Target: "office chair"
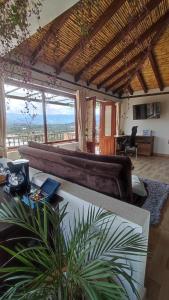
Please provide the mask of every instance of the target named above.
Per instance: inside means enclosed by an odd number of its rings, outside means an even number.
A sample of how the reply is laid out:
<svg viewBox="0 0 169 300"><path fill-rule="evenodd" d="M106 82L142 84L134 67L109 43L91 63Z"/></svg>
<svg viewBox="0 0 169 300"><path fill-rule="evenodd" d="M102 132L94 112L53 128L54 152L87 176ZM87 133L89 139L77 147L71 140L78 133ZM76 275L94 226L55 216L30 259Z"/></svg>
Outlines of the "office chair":
<svg viewBox="0 0 169 300"><path fill-rule="evenodd" d="M132 128L132 132L130 137L128 137L124 143L125 147L125 153L126 155L131 153L136 155L136 160L137 158L137 146L135 142L136 137L137 133L137 130L138 126L133 126Z"/></svg>

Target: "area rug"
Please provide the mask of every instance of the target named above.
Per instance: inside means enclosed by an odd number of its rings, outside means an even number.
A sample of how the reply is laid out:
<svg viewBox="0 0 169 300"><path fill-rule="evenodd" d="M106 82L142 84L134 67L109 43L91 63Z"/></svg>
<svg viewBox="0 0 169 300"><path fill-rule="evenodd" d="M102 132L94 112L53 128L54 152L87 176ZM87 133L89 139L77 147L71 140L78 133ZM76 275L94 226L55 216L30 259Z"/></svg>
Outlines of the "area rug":
<svg viewBox="0 0 169 300"><path fill-rule="evenodd" d="M143 205L142 204L142 208L148 210L150 213L150 224L152 225L156 225L160 222L161 216L161 211L165 203L169 196L169 184L162 183L160 182L142 178L148 192L148 196Z"/></svg>

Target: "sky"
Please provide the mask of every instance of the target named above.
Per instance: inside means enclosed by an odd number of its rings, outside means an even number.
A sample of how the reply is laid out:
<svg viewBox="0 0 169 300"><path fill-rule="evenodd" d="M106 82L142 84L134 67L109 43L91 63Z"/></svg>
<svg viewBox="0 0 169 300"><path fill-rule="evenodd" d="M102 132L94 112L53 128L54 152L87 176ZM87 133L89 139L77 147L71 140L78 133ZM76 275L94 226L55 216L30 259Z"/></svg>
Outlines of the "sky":
<svg viewBox="0 0 169 300"><path fill-rule="evenodd" d="M5 84L5 89L6 97L9 95L25 97L30 97L41 100L42 96L40 92L33 90L28 90L24 88L18 87L18 88L14 86L7 84ZM25 101L6 98L7 107L7 113L15 113L20 114L23 109L24 109L25 105ZM65 106L49 104L47 104L47 112L49 115L62 114L73 114L74 112L74 108ZM56 96L52 94L46 94L46 97L51 99L49 100L61 101L65 100L72 101L69 99L64 98L66 97L60 96ZM37 110L38 114L42 114L42 105L41 103L33 102L33 104L37 107L36 112ZM31 109L31 113L33 113L33 108L30 102L29 107L30 111Z"/></svg>
<svg viewBox="0 0 169 300"><path fill-rule="evenodd" d="M48 115L63 114L73 114L74 112L74 108L64 106L49 104L47 104L47 113ZM23 110L25 106L25 102L20 100L16 100L10 99L11 100L6 100L7 106L6 104L7 109L7 113L14 113L19 114L23 113L21 111ZM38 103L33 103L36 107L35 112L36 110L37 114L42 114L42 104ZM34 110L31 104L29 104L29 108L31 113L33 113L33 109Z"/></svg>
<svg viewBox="0 0 169 300"><path fill-rule="evenodd" d="M55 115L57 114L70 115L74 114L74 108L65 106L49 104L47 104L47 107L46 111L47 115ZM7 113L11 113L22 114L22 110L23 110L25 106L25 102L21 100L19 100L7 99L6 102ZM40 103L35 103L35 102L33 103L36 107L35 111L31 104L29 104L29 109L31 114L33 114L34 110L37 114L42 114L42 104ZM97 106L96 111L96 115L99 115L99 109Z"/></svg>
<svg viewBox="0 0 169 300"><path fill-rule="evenodd" d="M27 97L33 97L37 99L41 99L42 95L38 92L34 90L28 90L24 88L18 88L11 85L5 84L5 92L8 95ZM6 105L7 113L19 114L23 114L23 109L25 113L26 112L25 105L25 101L23 100L17 100L6 98ZM47 104L46 111L47 115L57 115L55 114L64 115L73 115L74 113L74 109L75 108L66 106L53 104ZM42 115L42 104L40 103L34 102L26 103L28 103L29 111L31 115L35 113L39 115ZM46 97L50 99L50 100L63 101L72 101L69 99L64 98L66 97L61 96L57 96L50 94L46 94ZM96 115L99 115L99 107L96 107ZM36 108L32 107L35 106Z"/></svg>

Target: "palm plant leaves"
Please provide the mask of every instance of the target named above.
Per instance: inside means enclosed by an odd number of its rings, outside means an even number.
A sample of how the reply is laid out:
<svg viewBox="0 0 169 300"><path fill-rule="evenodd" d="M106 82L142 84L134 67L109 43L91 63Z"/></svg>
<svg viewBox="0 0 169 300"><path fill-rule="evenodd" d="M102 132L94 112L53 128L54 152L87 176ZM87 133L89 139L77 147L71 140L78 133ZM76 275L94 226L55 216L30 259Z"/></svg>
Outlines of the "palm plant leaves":
<svg viewBox="0 0 169 300"><path fill-rule="evenodd" d="M130 285L135 295L139 298L136 288L136 282L133 277L132 263L138 261L137 256L141 256L146 254L146 242L143 237L127 224L116 225L116 218L112 213L99 210L92 206L88 209L87 214L84 210L73 216L73 222L69 223L69 228L64 229L64 220L66 216L67 205L64 206L57 212L48 204L34 210L23 205L22 202L16 202L12 207L9 203L1 204L0 213L0 222L11 223L20 226L30 234L19 240L15 249L6 248L1 242L0 247L12 256L9 261L0 267L0 280L3 281L6 291L0 298L1 300L14 299L33 300L42 298L46 300L47 296L51 296L51 299L65 300L75 300L81 298L92 300L107 299L120 300L127 296L127 292L125 286L125 281ZM31 240L32 246L27 242Z"/></svg>

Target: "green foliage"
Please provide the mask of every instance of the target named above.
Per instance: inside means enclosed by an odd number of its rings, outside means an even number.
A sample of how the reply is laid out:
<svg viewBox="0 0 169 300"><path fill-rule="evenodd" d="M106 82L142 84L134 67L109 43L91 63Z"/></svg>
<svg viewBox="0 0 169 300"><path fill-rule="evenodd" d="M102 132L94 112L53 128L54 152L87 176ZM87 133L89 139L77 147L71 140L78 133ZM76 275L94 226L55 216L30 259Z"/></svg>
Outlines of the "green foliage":
<svg viewBox="0 0 169 300"><path fill-rule="evenodd" d="M0 215L0 222L8 223L18 225L29 233L24 238L20 239L14 250L6 247L1 243L0 248L11 255L11 259L6 263L0 267L0 281L4 284L6 291L0 298L2 300L12 299L23 300L47 299L50 296L52 300L58 299L67 300L87 299L90 300L120 300L128 297L124 285L124 279L128 282L136 296L138 296L133 276L131 263L137 261L137 255L146 255L145 242L144 238L133 229L126 223L124 227L115 223L116 217L112 213L98 210L92 206L88 208L87 217L83 211L71 219L73 226L69 223L69 227L65 231L64 222L66 215L67 205L63 206L59 211L55 211L50 205L44 205L43 209L39 209L33 210L24 206L21 201L14 203L12 205L8 203L1 204Z"/></svg>
<svg viewBox="0 0 169 300"><path fill-rule="evenodd" d="M11 49L12 41L13 39L17 39L18 43L23 41L28 33L29 33L29 27L28 16L35 15L39 20L40 16L40 8L41 10L43 0L15 0L11 1L6 1L5 4L3 3L0 4L0 35L3 46L6 51Z"/></svg>

